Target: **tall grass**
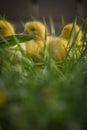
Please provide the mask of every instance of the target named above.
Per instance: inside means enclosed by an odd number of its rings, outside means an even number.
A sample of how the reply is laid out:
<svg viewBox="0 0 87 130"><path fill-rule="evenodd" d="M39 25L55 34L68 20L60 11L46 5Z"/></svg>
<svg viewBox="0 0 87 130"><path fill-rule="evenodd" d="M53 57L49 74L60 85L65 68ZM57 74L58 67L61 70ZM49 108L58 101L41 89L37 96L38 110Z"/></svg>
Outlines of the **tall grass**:
<svg viewBox="0 0 87 130"><path fill-rule="evenodd" d="M77 48L72 45L66 57L62 60L57 62L52 59L52 57L47 58L49 59L44 58L43 62L39 63L34 62L32 59L28 59L25 54L20 51L21 52L21 56L19 57L13 53L9 53L8 50L9 46L17 44L20 46L20 42L24 42L27 41L24 35L21 40L21 36L10 36L12 37L8 37L0 38L0 94L0 130L86 130L87 128L87 49L86 44L83 44L83 51L81 51L79 57L74 57L73 55L73 51ZM86 43L87 41L87 29L86 27L87 23L84 19L84 31L83 42ZM28 40L30 40L32 36L28 36ZM8 43L8 47L6 43ZM74 40L73 45L75 42Z"/></svg>

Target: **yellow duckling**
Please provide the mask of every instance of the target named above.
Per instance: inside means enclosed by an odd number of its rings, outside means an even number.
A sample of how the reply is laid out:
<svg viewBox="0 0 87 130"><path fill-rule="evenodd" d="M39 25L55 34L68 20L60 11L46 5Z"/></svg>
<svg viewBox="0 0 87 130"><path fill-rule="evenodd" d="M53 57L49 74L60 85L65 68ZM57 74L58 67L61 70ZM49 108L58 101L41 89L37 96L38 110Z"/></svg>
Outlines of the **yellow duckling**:
<svg viewBox="0 0 87 130"><path fill-rule="evenodd" d="M81 39L82 39L83 33L81 29L78 25L75 24L75 25L73 23L71 23L64 26L63 30L61 31L60 37L65 38L66 40L69 40L71 31L73 29L72 34L71 34L72 36L71 36L71 39L73 41L75 37L76 36L76 43L77 43L77 45L80 45L81 44ZM76 35L77 35L77 36Z"/></svg>
<svg viewBox="0 0 87 130"><path fill-rule="evenodd" d="M15 31L14 27L11 23L6 20L2 19L0 19L0 37L4 36L2 37L13 35L15 35ZM5 47L5 52L6 50L8 54L8 48L7 51ZM15 47L11 47L9 49L13 48Z"/></svg>
<svg viewBox="0 0 87 130"><path fill-rule="evenodd" d="M13 24L11 24L12 23L6 20L4 20L2 19L0 20L0 37L11 36L11 35L15 35L15 28L14 27ZM5 48L3 48L2 53L0 53L0 62L3 62L4 61L4 58L6 58L8 56L12 55L13 54L14 56L17 55L18 56L20 54L19 51L17 51L17 45L10 47L7 46ZM14 61L16 60L16 58L14 58ZM5 57L3 58L3 57ZM14 54L15 54L15 55Z"/></svg>
<svg viewBox="0 0 87 130"><path fill-rule="evenodd" d="M67 53L66 49L67 45L67 40L60 37L50 36L47 37L48 50L53 59L56 61L62 60L66 55Z"/></svg>
<svg viewBox="0 0 87 130"><path fill-rule="evenodd" d="M0 36L5 36L14 35L15 34L15 30L12 24L6 20L0 20Z"/></svg>
<svg viewBox="0 0 87 130"><path fill-rule="evenodd" d="M43 55L44 44L45 34L47 29L46 28L43 23L42 23L39 21L30 21L32 22L27 22L24 26L24 34L28 34L26 35L30 34L34 34L36 37L36 39L34 40L29 41L25 43L25 50L29 57L35 60L41 60Z"/></svg>
<svg viewBox="0 0 87 130"><path fill-rule="evenodd" d="M61 32L60 37L61 37L65 39L69 42L67 49L67 51L74 42L75 44L75 45L71 52L71 57L73 54L74 58L79 57L82 51L82 46L83 42L82 41L83 33L81 29L81 27L76 24L75 25L72 23L65 25L62 31Z"/></svg>
<svg viewBox="0 0 87 130"><path fill-rule="evenodd" d="M13 25L9 22L6 20L0 20L0 37L3 36L3 37L6 36L15 35L15 29ZM13 48L15 47L10 47Z"/></svg>

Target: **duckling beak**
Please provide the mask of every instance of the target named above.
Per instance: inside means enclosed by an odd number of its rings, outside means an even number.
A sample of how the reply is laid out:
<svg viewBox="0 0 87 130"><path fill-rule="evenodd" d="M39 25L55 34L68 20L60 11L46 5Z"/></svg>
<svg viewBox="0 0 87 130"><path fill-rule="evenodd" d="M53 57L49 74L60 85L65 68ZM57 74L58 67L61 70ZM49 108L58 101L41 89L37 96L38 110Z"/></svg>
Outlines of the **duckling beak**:
<svg viewBox="0 0 87 130"><path fill-rule="evenodd" d="M18 35L27 35L27 34L23 32Z"/></svg>
<svg viewBox="0 0 87 130"><path fill-rule="evenodd" d="M25 33L23 32L18 35L25 35Z"/></svg>

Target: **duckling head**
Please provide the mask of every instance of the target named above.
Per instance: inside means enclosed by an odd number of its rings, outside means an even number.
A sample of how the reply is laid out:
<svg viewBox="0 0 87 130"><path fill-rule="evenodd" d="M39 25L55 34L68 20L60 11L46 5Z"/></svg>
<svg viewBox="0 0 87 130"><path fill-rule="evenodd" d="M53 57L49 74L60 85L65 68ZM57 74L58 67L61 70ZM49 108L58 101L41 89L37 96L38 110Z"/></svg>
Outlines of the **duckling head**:
<svg viewBox="0 0 87 130"><path fill-rule="evenodd" d="M5 20L0 20L0 36L5 36L14 35L15 33L15 31L13 25L9 22Z"/></svg>
<svg viewBox="0 0 87 130"><path fill-rule="evenodd" d="M30 21L32 22L27 22L24 27L24 34L34 34L35 35L37 39L43 39L44 41L45 35L45 34L47 30L44 24L38 21Z"/></svg>
<svg viewBox="0 0 87 130"><path fill-rule="evenodd" d="M80 41L82 37L82 31L78 25L75 25L74 27L73 23L71 23L66 25L65 25L62 31L60 36L63 38L66 38L64 39L68 40L70 36L70 34L73 28L73 34L72 39L77 33L77 41Z"/></svg>

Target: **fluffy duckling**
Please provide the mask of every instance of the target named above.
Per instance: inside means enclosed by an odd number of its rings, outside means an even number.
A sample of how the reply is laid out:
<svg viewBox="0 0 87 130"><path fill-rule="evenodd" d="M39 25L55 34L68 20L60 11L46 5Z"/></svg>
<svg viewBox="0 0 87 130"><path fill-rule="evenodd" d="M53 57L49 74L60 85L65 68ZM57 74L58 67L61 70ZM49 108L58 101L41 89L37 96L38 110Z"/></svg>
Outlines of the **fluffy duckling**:
<svg viewBox="0 0 87 130"><path fill-rule="evenodd" d="M0 37L5 36L15 35L15 28L14 27L11 23L6 20L0 20ZM10 47L13 48L15 47Z"/></svg>
<svg viewBox="0 0 87 130"><path fill-rule="evenodd" d="M15 35L15 31L14 27L11 23L6 20L1 19L0 22L0 37L8 36L13 35ZM8 54L8 51L9 53L8 49L6 50L6 49L5 47L5 51L7 51ZM15 47L11 47L9 49L10 49Z"/></svg>
<svg viewBox="0 0 87 130"><path fill-rule="evenodd" d="M56 61L62 60L66 55L67 54L66 51L67 44L67 40L60 37L50 36L47 37L48 50L53 59Z"/></svg>
<svg viewBox="0 0 87 130"><path fill-rule="evenodd" d="M74 49L73 47L71 52L70 50L71 57L73 55L74 58L78 58L80 55L83 49L82 44L84 43L82 41L83 33L80 27L80 25L79 27L76 23L75 25L72 23L65 25L62 31L61 32L60 37L61 37L65 39L69 42L67 49L67 51L74 42L75 44Z"/></svg>
<svg viewBox="0 0 87 130"><path fill-rule="evenodd" d="M10 36L10 35L15 35L15 29L14 26L11 23L6 20L4 20L2 19L0 20L0 37ZM7 45L5 48L3 48L3 51L1 50L2 53L0 53L0 60L2 63L4 58L8 57L13 54L14 56L17 55L18 56L19 55L19 51L17 51L17 46L16 45L15 46L9 47ZM16 61L16 58L13 59L14 61ZM16 54L14 55L14 54Z"/></svg>
<svg viewBox="0 0 87 130"><path fill-rule="evenodd" d="M62 31L61 32L60 37L65 38L67 40L69 40L71 31L73 29L71 38L72 42L77 34L76 41L77 45L80 45L81 44L81 40L83 35L83 33L81 29L78 25L75 25L72 23L65 25Z"/></svg>
<svg viewBox="0 0 87 130"><path fill-rule="evenodd" d="M5 36L14 35L15 34L15 30L12 24L6 20L0 20L0 36Z"/></svg>
<svg viewBox="0 0 87 130"><path fill-rule="evenodd" d="M41 60L43 55L44 44L45 34L47 29L46 28L43 23L42 23L39 21L30 21L32 22L27 22L24 26L24 34L28 34L26 35L30 34L34 34L36 37L36 39L34 40L29 41L25 43L25 50L29 57L35 60Z"/></svg>

